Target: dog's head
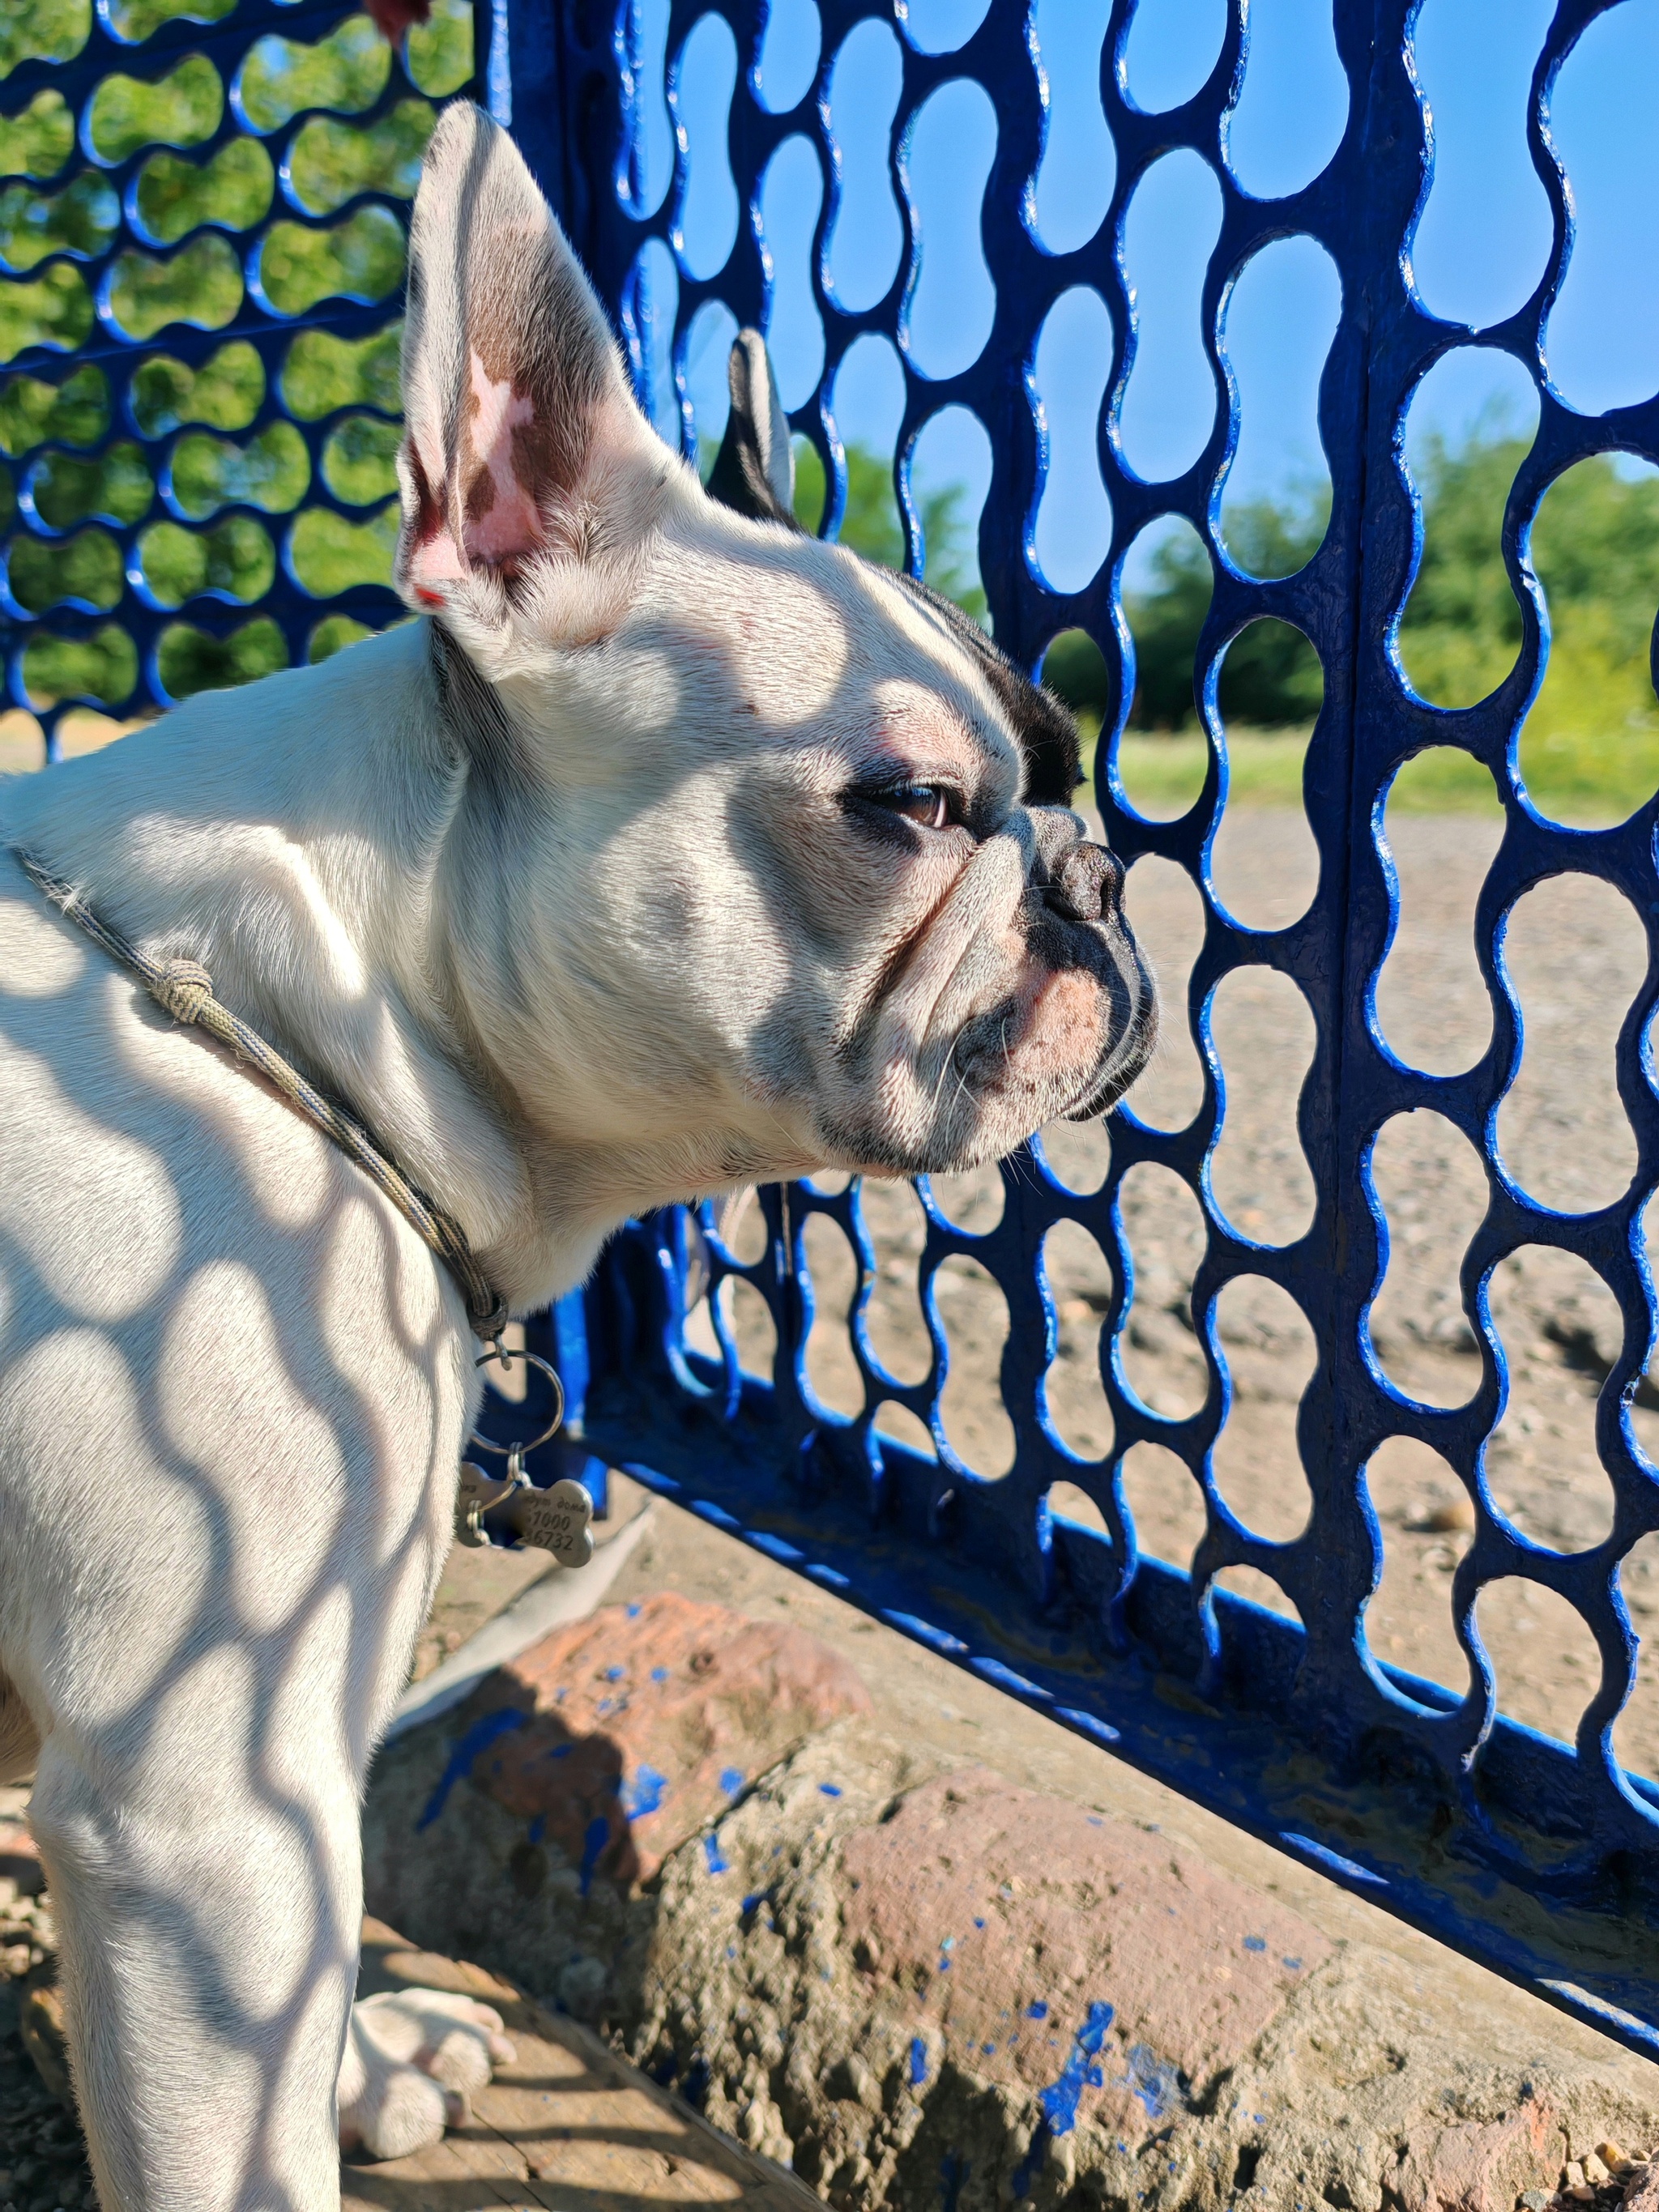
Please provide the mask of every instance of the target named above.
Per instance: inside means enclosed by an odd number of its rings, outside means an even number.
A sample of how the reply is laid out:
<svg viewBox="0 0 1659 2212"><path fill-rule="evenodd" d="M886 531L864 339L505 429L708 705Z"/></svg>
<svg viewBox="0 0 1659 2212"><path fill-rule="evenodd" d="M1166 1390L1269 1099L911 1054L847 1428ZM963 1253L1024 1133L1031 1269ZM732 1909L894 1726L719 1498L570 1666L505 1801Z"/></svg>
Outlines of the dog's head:
<svg viewBox="0 0 1659 2212"><path fill-rule="evenodd" d="M1121 912L1121 869L1067 809L1079 775L1072 720L938 594L802 532L793 518L790 441L759 337L745 332L732 352L731 422L708 493L643 419L595 296L508 137L474 108L454 106L438 125L415 207L404 364L406 415L398 584L410 605L433 616L447 714L465 763L469 799L446 866L464 921L461 988L494 1066L548 1137L656 1156L677 1195L824 1164L904 1172L957 1168L1006 1153L1049 1117L1103 1111L1144 1065L1153 1032L1152 991Z"/></svg>

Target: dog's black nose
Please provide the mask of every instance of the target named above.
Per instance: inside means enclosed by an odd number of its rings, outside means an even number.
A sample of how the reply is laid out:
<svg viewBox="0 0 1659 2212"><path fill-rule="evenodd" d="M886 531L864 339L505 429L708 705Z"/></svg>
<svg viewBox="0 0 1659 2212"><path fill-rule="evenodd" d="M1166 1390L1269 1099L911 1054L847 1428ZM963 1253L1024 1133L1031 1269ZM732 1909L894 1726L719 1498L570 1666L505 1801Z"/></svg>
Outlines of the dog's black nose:
<svg viewBox="0 0 1659 2212"><path fill-rule="evenodd" d="M1096 922L1109 919L1120 908L1125 874L1119 860L1103 846L1080 841L1060 857L1042 892L1046 902L1052 910L1069 920Z"/></svg>

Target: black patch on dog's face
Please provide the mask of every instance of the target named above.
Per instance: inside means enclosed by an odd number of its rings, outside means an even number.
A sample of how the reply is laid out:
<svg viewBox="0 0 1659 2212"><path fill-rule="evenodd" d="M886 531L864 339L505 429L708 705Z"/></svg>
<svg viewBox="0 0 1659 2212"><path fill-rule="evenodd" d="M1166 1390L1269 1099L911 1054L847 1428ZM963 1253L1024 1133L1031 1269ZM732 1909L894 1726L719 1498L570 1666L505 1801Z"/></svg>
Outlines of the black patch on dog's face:
<svg viewBox="0 0 1659 2212"><path fill-rule="evenodd" d="M1023 798L1026 805L1071 806L1081 775L1079 738L1074 719L1063 703L1024 673L962 609L929 586L902 573L897 579L946 623L955 641L971 654L1004 712L1027 765Z"/></svg>

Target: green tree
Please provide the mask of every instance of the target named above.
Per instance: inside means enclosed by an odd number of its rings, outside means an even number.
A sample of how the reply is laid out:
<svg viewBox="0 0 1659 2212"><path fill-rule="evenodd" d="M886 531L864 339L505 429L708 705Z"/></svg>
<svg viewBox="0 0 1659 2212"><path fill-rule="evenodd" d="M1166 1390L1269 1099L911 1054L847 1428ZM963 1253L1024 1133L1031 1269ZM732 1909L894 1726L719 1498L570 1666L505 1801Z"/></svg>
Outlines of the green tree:
<svg viewBox="0 0 1659 2212"><path fill-rule="evenodd" d="M925 580L978 621L985 621L987 605L977 572L975 526L966 512L967 488L957 483L922 488L919 502L926 548ZM874 562L897 570L904 566L904 547L890 460L856 442L847 447L848 490L839 541ZM816 532L822 520L824 499L824 474L816 450L805 438L796 438L796 514L805 527Z"/></svg>
<svg viewBox="0 0 1659 2212"><path fill-rule="evenodd" d="M1194 671L1200 636L1214 588L1210 559L1195 532L1184 527L1164 537L1150 558L1151 588L1126 595L1125 608L1135 647L1135 691L1128 721L1137 730L1173 732L1195 721ZM1219 675L1223 716L1236 723L1270 727L1311 722L1322 698L1322 678L1316 654L1301 633L1279 621L1253 623L1228 648ZM1227 511L1224 534L1231 557L1251 574L1273 577L1296 573L1312 556L1324 535L1328 508L1320 499L1310 497L1280 503L1261 499ZM1057 638L1044 663L1044 680L1079 713L1102 722L1113 708L1107 664L1097 646L1080 630Z"/></svg>
<svg viewBox="0 0 1659 2212"><path fill-rule="evenodd" d="M1569 470L1547 493L1531 535L1531 560L1548 601L1553 641L1546 681L1528 726L1537 736L1574 721L1586 732L1652 714L1654 702L1647 672L1649 642L1659 597L1659 477L1625 475L1609 456L1597 456ZM1401 627L1401 659L1416 689L1437 705L1467 706L1490 694L1512 668L1522 639L1522 613L1500 556L1502 514L1527 442L1512 437L1477 437L1458 449L1431 442L1416 471L1424 495L1425 538L1421 562Z"/></svg>

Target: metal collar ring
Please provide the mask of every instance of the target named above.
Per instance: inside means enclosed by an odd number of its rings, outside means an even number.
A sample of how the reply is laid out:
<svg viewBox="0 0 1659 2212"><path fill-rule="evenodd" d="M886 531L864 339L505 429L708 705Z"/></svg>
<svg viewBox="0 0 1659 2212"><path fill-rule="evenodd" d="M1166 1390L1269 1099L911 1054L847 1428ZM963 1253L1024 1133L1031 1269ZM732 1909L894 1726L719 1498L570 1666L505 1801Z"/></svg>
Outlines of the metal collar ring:
<svg viewBox="0 0 1659 2212"><path fill-rule="evenodd" d="M475 1368L498 1362L508 1369L516 1357L540 1370L549 1379L554 1392L554 1413L549 1425L533 1439L512 1445L502 1445L491 1442L473 1431L469 1437L470 1444L487 1453L517 1460L551 1439L562 1426L564 1416L564 1395L558 1372L548 1361L527 1351L510 1352L498 1345L475 1358Z"/></svg>

